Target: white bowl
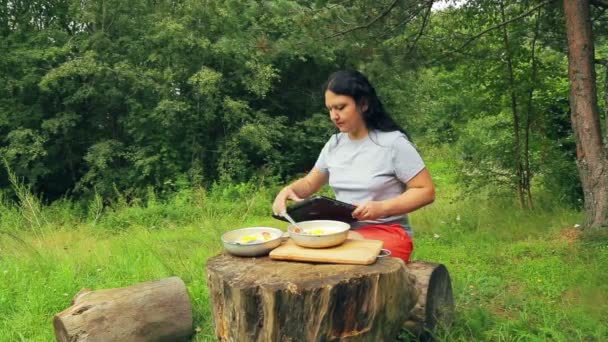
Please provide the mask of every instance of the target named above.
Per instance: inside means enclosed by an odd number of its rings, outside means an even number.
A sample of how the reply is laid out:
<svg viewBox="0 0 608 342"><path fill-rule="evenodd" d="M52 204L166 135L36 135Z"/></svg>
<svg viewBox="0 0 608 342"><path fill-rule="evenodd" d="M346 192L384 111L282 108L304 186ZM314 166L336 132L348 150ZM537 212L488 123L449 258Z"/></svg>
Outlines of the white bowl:
<svg viewBox="0 0 608 342"><path fill-rule="evenodd" d="M221 237L225 250L232 254L239 256L259 256L268 254L273 249L280 245L283 233L284 232L276 228L266 227L250 227L233 230L225 233ZM249 243L243 243L239 241L243 236L263 233L261 232L267 232L271 234L271 239L264 241L256 241Z"/></svg>
<svg viewBox="0 0 608 342"><path fill-rule="evenodd" d="M296 233L292 224L288 226L289 235L297 245L310 248L323 248L335 246L342 244L347 238L350 225L344 222L329 220L313 220L307 221L297 222L298 226L304 230L304 232ZM323 230L324 234L315 234L305 233L308 231L313 231L319 229Z"/></svg>

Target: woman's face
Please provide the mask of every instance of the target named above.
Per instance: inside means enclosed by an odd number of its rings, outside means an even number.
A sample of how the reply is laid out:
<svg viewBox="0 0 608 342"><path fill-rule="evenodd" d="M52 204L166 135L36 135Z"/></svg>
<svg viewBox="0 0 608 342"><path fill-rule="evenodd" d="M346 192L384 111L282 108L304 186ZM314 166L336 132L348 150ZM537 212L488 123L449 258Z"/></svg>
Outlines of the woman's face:
<svg viewBox="0 0 608 342"><path fill-rule="evenodd" d="M356 137L361 133L367 132L367 129L361 113L358 108L353 98L349 96L336 94L330 90L325 91L325 104L329 112L332 121L341 132L348 133L352 137Z"/></svg>

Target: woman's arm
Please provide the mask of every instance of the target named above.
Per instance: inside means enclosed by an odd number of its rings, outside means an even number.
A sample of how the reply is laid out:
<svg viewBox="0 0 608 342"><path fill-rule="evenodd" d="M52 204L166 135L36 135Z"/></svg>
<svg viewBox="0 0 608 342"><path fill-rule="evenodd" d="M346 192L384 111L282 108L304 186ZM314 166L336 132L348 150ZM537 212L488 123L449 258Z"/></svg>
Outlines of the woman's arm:
<svg viewBox="0 0 608 342"><path fill-rule="evenodd" d="M433 202L435 198L435 189L430 174L426 168L421 171L409 181L407 183L407 189L399 196L383 201L371 201L358 205L352 215L359 220L373 220L383 217L400 215L408 213L420 208Z"/></svg>
<svg viewBox="0 0 608 342"><path fill-rule="evenodd" d="M283 188L276 196L273 205L273 212L276 214L280 214L286 211L286 200L289 199L296 201L300 201L304 198L309 196L320 190L322 186L328 182L328 174L320 171L315 167L305 176L297 180L291 184Z"/></svg>

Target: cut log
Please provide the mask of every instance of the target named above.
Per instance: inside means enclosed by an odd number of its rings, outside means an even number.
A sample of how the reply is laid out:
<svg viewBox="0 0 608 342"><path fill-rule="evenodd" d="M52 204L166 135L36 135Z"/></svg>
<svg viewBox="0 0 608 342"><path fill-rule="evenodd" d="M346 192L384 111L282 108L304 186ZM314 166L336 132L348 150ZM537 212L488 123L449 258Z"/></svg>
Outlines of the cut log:
<svg viewBox="0 0 608 342"><path fill-rule="evenodd" d="M318 264L278 261L267 258L240 258L225 254L209 259L207 265L208 284L212 305L216 337L221 341L388 341L396 338L418 297L414 276L409 273L401 260L393 258L380 259L375 264L366 266L356 265Z"/></svg>
<svg viewBox="0 0 608 342"><path fill-rule="evenodd" d="M56 340L61 342L96 341L185 341L193 334L192 307L184 282L178 276L159 280L146 282L123 288L108 289L93 291L86 289L80 291L74 298L71 307L54 316L54 324Z"/></svg>
<svg viewBox="0 0 608 342"><path fill-rule="evenodd" d="M452 291L451 280L447 269L444 265L422 261L415 261L406 265L408 269L416 278L416 287L418 290L419 296L416 304L404 326L410 333L419 338L426 339L436 327L448 328L452 325L454 310L454 303Z"/></svg>

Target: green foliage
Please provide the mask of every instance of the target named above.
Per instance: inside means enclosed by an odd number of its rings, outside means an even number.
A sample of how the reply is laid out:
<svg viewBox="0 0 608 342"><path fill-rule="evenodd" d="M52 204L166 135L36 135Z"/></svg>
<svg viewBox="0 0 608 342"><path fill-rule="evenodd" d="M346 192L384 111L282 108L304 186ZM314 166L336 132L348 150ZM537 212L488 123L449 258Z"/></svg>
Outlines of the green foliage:
<svg viewBox="0 0 608 342"><path fill-rule="evenodd" d="M514 185L513 161L512 136L510 131L511 123L509 113L501 112L494 116L489 116L469 121L465 127L458 142L460 151L462 151L462 166L464 178L464 183L473 188L478 188L490 184L496 187L508 187Z"/></svg>
<svg viewBox="0 0 608 342"><path fill-rule="evenodd" d="M460 167L459 180L472 191L508 191L515 193L519 180L516 172L518 163L529 160L533 196L540 189L548 190L569 205L580 206L580 183L576 178L575 160L568 104L567 61L562 49L556 51L553 44L549 42L560 29L552 25L550 16L555 14L548 7L505 27L510 42L508 51L500 29L491 30L469 43L465 50L438 55L445 59L439 66L427 68L417 74L418 84L408 106L427 111L409 120L416 129L415 136L422 136L423 142L434 144L448 144L456 148L452 152L460 157L454 160ZM463 40L458 36L474 34L501 22L500 3L479 1L472 1L456 11L450 10L440 14L440 19L428 30L431 37L451 36L454 43L444 50L459 49ZM528 3L505 3L506 18L523 12ZM511 58L514 81L513 87L509 80L507 56ZM422 43L419 49L428 49L438 46ZM529 138L526 151L525 132L529 126ZM428 51L429 56L438 56ZM535 35L537 23L539 28Z"/></svg>
<svg viewBox="0 0 608 342"><path fill-rule="evenodd" d="M25 128L12 130L5 138L8 143L7 147L2 148L2 155L7 166L10 164L14 170L28 179L28 183L37 183L48 171L44 164L44 158L47 154L44 148L44 144L46 141L45 137L33 130Z"/></svg>
<svg viewBox="0 0 608 342"><path fill-rule="evenodd" d="M501 19L501 3L477 0L456 8L428 12L425 1L408 1L380 17L391 2L360 0L347 3L334 1L305 2L290 0L268 2L130 1L79 2L70 0L9 7L0 13L0 152L18 177L30 185L33 192L53 201L66 195L89 200L96 193L107 201L122 192L127 199L144 197L149 186L162 197L189 186L209 187L215 182L241 182L263 177L286 180L311 168L323 144L334 131L323 109L321 86L330 72L350 66L364 71L375 85L387 109L413 137L421 151L444 144L458 157L461 185L474 188L499 186L508 191L516 188L515 166L524 152L517 156L510 93L515 93L520 118L519 133L530 122L529 148L532 190L546 189L566 203L577 205L581 194L578 181L573 181L574 149L569 121L566 62L560 11L550 5L506 26L511 46L507 49L498 28L469 41L468 37L495 26ZM514 17L531 7L535 2L504 3L505 17ZM510 85L505 57L508 53L513 61L514 85ZM605 50L605 40L598 37L598 54ZM0 188L10 188L8 178L0 177ZM596 29L604 28L600 20L595 22Z"/></svg>
<svg viewBox="0 0 608 342"><path fill-rule="evenodd" d="M67 1L47 4L50 11L66 21L31 26L26 23L45 17L33 7L25 7L19 18L21 24L13 23L10 12L17 8L7 7L8 15L0 18L0 27L9 27L0 38L2 46L2 90L0 98L0 151L19 177L23 177L35 192L54 199L66 194L88 197L95 191L104 198L114 197L114 188L130 197L141 196L146 187L152 186L162 193L178 190L176 180L185 179L192 185L209 185L218 180L247 180L256 175L258 168L264 167L282 178L301 171L293 168L296 164L283 164L279 152L295 152L298 147L284 141L287 128L309 118L307 114L322 106L322 102L297 98L297 106L287 109L280 98L294 97L293 90L313 91L327 75L331 61L323 57L320 71L310 67L305 78L298 80L291 77L303 72L297 68L304 61L315 63L315 57L285 41L298 33L288 14L297 12L301 6L291 0L274 3L246 3L233 2L206 4L195 1L175 2L163 1L157 2L137 1L127 4L120 2L84 3Z"/></svg>

